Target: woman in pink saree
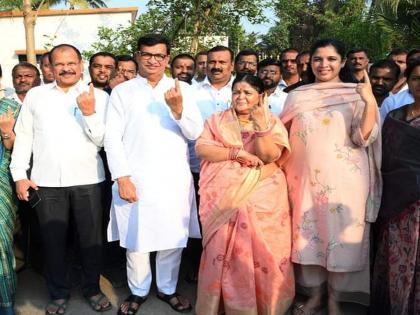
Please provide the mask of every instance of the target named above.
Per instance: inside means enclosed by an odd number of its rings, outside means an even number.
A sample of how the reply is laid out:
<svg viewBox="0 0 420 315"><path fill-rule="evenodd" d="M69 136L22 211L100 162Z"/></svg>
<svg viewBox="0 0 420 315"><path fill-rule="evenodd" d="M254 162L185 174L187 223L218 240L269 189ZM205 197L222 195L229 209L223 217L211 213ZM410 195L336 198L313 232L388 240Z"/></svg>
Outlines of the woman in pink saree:
<svg viewBox="0 0 420 315"><path fill-rule="evenodd" d="M289 154L289 148L286 130L277 117L269 114L263 99L263 85L259 78L247 74L233 82L232 109L213 114L206 122L204 130L196 145L197 154L203 159L200 176L200 218L203 230L203 252L200 265L196 311L198 315L231 314L239 315L284 314L291 304L294 297L294 280L293 269L290 261L291 245L291 226L285 177L281 169L283 162Z"/></svg>

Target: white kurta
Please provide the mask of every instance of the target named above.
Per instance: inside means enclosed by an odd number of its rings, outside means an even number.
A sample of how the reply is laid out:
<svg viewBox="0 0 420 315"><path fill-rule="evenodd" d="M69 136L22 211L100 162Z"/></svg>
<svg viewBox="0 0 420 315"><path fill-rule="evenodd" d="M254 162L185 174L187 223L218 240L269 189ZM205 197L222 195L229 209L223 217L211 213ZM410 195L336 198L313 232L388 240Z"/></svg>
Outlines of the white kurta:
<svg viewBox="0 0 420 315"><path fill-rule="evenodd" d="M187 139L194 140L202 133L203 121L194 100L191 87L180 81L184 107L181 120L175 121L164 99L164 93L174 86L174 79L163 77L156 87L152 88L144 78L139 77L119 85L112 91L107 118L105 140L105 148L113 180L123 176L129 176L136 188L139 201L135 203L128 203L119 197L118 186L115 181L112 189L113 199L108 234L109 241L120 240L120 245L133 251L148 252L185 247L188 237L199 237L199 232L197 214L194 197L194 189L188 161Z"/></svg>

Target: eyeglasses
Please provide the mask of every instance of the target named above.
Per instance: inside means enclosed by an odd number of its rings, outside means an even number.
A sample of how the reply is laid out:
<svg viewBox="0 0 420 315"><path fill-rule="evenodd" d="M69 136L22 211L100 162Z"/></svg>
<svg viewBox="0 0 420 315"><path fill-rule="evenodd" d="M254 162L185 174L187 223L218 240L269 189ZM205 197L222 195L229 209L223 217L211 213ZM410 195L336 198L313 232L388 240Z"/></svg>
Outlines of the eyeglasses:
<svg viewBox="0 0 420 315"><path fill-rule="evenodd" d="M256 62L244 61L238 61L237 64L242 66L247 65L256 67L257 65L257 63Z"/></svg>
<svg viewBox="0 0 420 315"><path fill-rule="evenodd" d="M160 62L164 60L167 56L168 55L162 54L154 54L146 52L137 51L136 54L138 56L145 60L149 60L153 57L157 62Z"/></svg>

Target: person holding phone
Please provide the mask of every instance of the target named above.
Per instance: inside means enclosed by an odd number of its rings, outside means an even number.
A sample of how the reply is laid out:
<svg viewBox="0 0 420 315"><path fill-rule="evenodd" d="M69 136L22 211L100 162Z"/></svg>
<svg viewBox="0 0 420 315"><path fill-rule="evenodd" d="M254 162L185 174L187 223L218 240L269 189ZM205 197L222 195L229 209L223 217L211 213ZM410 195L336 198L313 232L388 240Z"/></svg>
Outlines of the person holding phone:
<svg viewBox="0 0 420 315"><path fill-rule="evenodd" d="M213 114L206 121L204 131L196 143L197 155L203 160L200 175L200 216L203 234L203 250L199 272L196 311L197 315L216 315L223 311L227 314L285 314L294 299L294 284L293 267L290 260L291 246L291 226L285 176L281 168L290 153L287 132L280 120L269 112L262 81L254 75L243 75L236 78L232 85L232 107L224 111Z"/></svg>
<svg viewBox="0 0 420 315"><path fill-rule="evenodd" d="M111 309L111 304L107 297L101 292L99 284L102 250L102 194L105 177L103 163L98 153L103 145L105 129L105 117L108 95L91 84L87 87L81 80L83 65L81 55L78 49L68 44L54 46L49 55L55 82L31 89L25 99L15 127L16 137L10 168L16 187L16 194L20 200L36 202L36 194L30 195L29 188L37 191L41 200L36 204L35 209L39 220L45 258L45 276L50 298L45 310L46 314L64 314L70 295L70 283L68 283L68 261L66 257L66 242L71 229L76 229L79 243L84 281L82 287L83 294L90 306L96 311L105 311ZM30 179L26 176L32 154L33 160ZM74 218L74 226L70 225L70 217Z"/></svg>

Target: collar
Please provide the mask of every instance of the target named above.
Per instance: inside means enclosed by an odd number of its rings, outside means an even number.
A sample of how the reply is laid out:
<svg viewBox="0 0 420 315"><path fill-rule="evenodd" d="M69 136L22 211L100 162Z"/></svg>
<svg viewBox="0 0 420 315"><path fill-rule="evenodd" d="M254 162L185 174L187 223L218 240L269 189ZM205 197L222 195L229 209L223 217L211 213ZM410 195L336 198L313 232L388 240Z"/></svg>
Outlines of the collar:
<svg viewBox="0 0 420 315"><path fill-rule="evenodd" d="M81 93L85 91L87 91L88 87L82 80L81 78L77 83L69 88L69 91L73 91L73 90L80 94ZM56 89L60 91L63 91L61 87L59 87L56 80L55 80L51 83L50 84L50 88L52 89Z"/></svg>
<svg viewBox="0 0 420 315"><path fill-rule="evenodd" d="M209 80L207 75L206 78L200 83L199 84L203 87L208 86L212 88L213 88L213 86ZM232 75L231 77L227 84L223 87L221 88L223 89L227 87L227 88L231 88L232 86L233 80L234 82L234 78Z"/></svg>

